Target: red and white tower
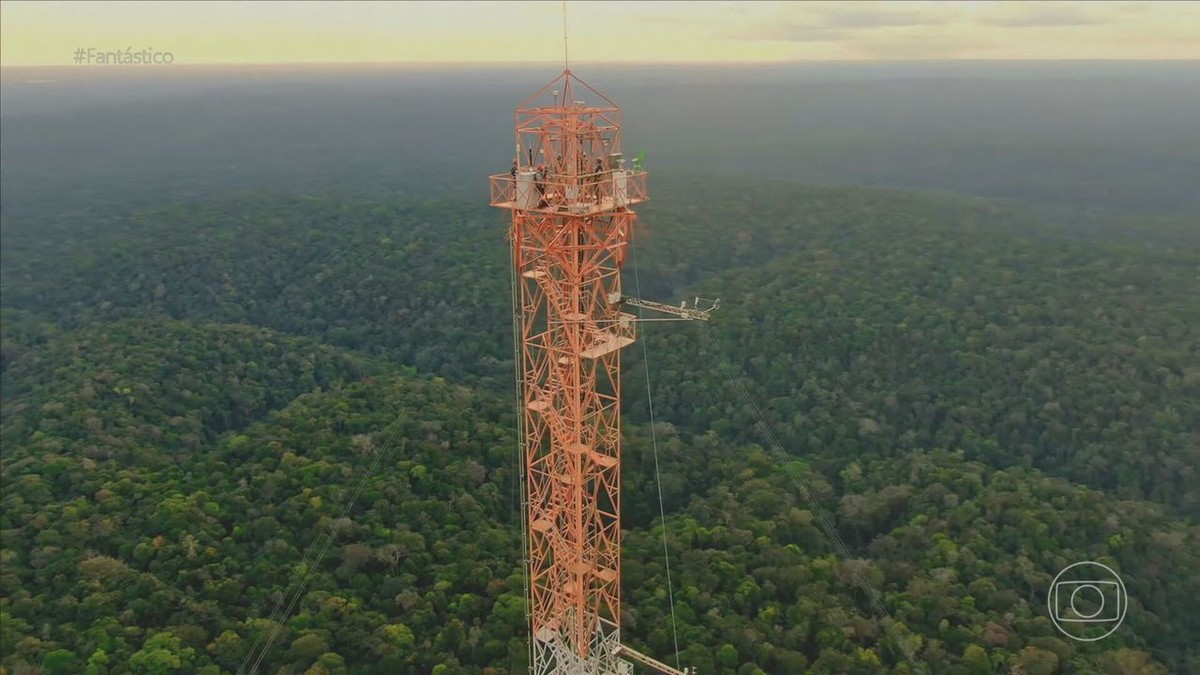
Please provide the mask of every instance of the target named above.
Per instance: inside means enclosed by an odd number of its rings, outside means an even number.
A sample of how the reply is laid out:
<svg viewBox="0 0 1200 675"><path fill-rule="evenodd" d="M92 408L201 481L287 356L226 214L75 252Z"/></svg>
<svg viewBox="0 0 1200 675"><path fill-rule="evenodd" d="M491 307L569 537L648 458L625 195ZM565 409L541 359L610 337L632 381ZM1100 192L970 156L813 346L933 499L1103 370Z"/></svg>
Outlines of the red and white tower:
<svg viewBox="0 0 1200 675"><path fill-rule="evenodd" d="M632 671L621 656L667 674L681 672L620 644L620 399L620 350L635 342L635 317L622 309L634 305L687 319L706 320L716 304L674 307L621 295L621 274L636 217L631 207L647 199L646 173L637 165L627 168L621 152L620 108L568 70L519 105L515 113L515 156L509 173L490 176L490 205L510 210L516 358L518 363L519 434L524 462L524 533L528 566L531 640L531 674L622 675Z"/></svg>
<svg viewBox="0 0 1200 675"><path fill-rule="evenodd" d="M622 311L620 269L626 257L635 214L630 207L646 199L646 173L625 168L621 154L620 109L615 103L567 71L522 103L515 112L516 154L510 173L491 176L491 205L512 210L511 236L515 293L519 299L520 390L526 499L525 509L533 673L629 673L630 666L617 658L620 642L620 350L635 341L634 317Z"/></svg>

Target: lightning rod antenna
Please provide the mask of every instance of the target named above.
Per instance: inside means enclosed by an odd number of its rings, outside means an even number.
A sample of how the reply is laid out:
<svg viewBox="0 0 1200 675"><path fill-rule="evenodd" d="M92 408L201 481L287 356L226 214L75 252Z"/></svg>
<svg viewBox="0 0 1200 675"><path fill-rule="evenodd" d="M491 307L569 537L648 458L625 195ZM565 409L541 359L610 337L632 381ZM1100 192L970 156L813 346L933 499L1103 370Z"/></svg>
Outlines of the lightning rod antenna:
<svg viewBox="0 0 1200 675"><path fill-rule="evenodd" d="M562 6L563 12L563 29L564 51L564 67L565 71L569 72L569 58L567 20L567 4L566 0L563 0Z"/></svg>

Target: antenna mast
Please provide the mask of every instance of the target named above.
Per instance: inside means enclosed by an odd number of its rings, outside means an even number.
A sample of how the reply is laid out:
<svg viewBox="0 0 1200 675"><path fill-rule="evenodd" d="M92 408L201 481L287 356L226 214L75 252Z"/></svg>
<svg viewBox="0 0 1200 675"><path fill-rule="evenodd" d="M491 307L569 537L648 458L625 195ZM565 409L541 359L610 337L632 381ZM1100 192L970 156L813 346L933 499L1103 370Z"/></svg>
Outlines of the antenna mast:
<svg viewBox="0 0 1200 675"><path fill-rule="evenodd" d="M564 71L569 73L569 59L568 36L567 9L567 0L563 0L562 6L563 20L563 31L564 53Z"/></svg>

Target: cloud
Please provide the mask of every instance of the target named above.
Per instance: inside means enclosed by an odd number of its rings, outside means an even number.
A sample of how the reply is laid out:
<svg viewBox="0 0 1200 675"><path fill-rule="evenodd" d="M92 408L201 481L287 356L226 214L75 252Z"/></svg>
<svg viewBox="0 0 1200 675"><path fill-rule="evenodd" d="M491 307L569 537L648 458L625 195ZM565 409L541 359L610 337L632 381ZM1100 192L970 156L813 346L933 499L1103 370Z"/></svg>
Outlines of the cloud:
<svg viewBox="0 0 1200 675"><path fill-rule="evenodd" d="M847 45L847 50L861 58L887 60L934 59L976 58L992 47L991 43L943 36L926 35L884 40L875 39L858 42Z"/></svg>
<svg viewBox="0 0 1200 675"><path fill-rule="evenodd" d="M736 37L763 40L771 40L793 42L826 42L842 40L847 35L849 31L813 25L779 23L781 24L765 25L751 28L748 32L739 33Z"/></svg>
<svg viewBox="0 0 1200 675"><path fill-rule="evenodd" d="M1107 22L1106 20L1084 10L1078 6L1071 5L1031 4L1022 5L1022 12L1009 16L995 16L982 19L981 23L992 26L1016 28L1027 27L1057 27L1090 25Z"/></svg>
<svg viewBox="0 0 1200 675"><path fill-rule="evenodd" d="M744 27L727 29L736 33L729 36L741 39L799 42L827 42L844 40L858 33L883 29L938 25L946 23L947 16L937 12L890 8L877 5L846 5L820 6L801 4L790 6L788 12L782 13L773 20Z"/></svg>
<svg viewBox="0 0 1200 675"><path fill-rule="evenodd" d="M1119 2L1107 4L1106 7L1115 11L1128 14L1144 14L1151 8L1148 3L1143 0L1138 2Z"/></svg>
<svg viewBox="0 0 1200 675"><path fill-rule="evenodd" d="M833 7L821 8L818 19L825 27L845 29L864 29L939 24L944 23L945 17L935 13L887 8L879 8L866 5L843 5Z"/></svg>

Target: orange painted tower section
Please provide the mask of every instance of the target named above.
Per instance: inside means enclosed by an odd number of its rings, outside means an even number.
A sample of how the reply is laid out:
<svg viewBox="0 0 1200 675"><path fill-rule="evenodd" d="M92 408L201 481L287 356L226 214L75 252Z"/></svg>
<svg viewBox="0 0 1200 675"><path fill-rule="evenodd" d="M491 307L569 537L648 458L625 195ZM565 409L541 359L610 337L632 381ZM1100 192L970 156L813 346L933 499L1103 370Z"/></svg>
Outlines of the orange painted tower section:
<svg viewBox="0 0 1200 675"><path fill-rule="evenodd" d="M647 198L645 172L626 167L621 152L620 107L567 70L520 105L515 112L516 152L510 172L490 176L490 204L512 211L510 232L519 362L520 432L524 462L526 553L528 559L532 673L627 674L631 667L617 658L620 642L620 350L636 341L634 316L622 311L620 270L626 257L635 216L631 208Z"/></svg>

